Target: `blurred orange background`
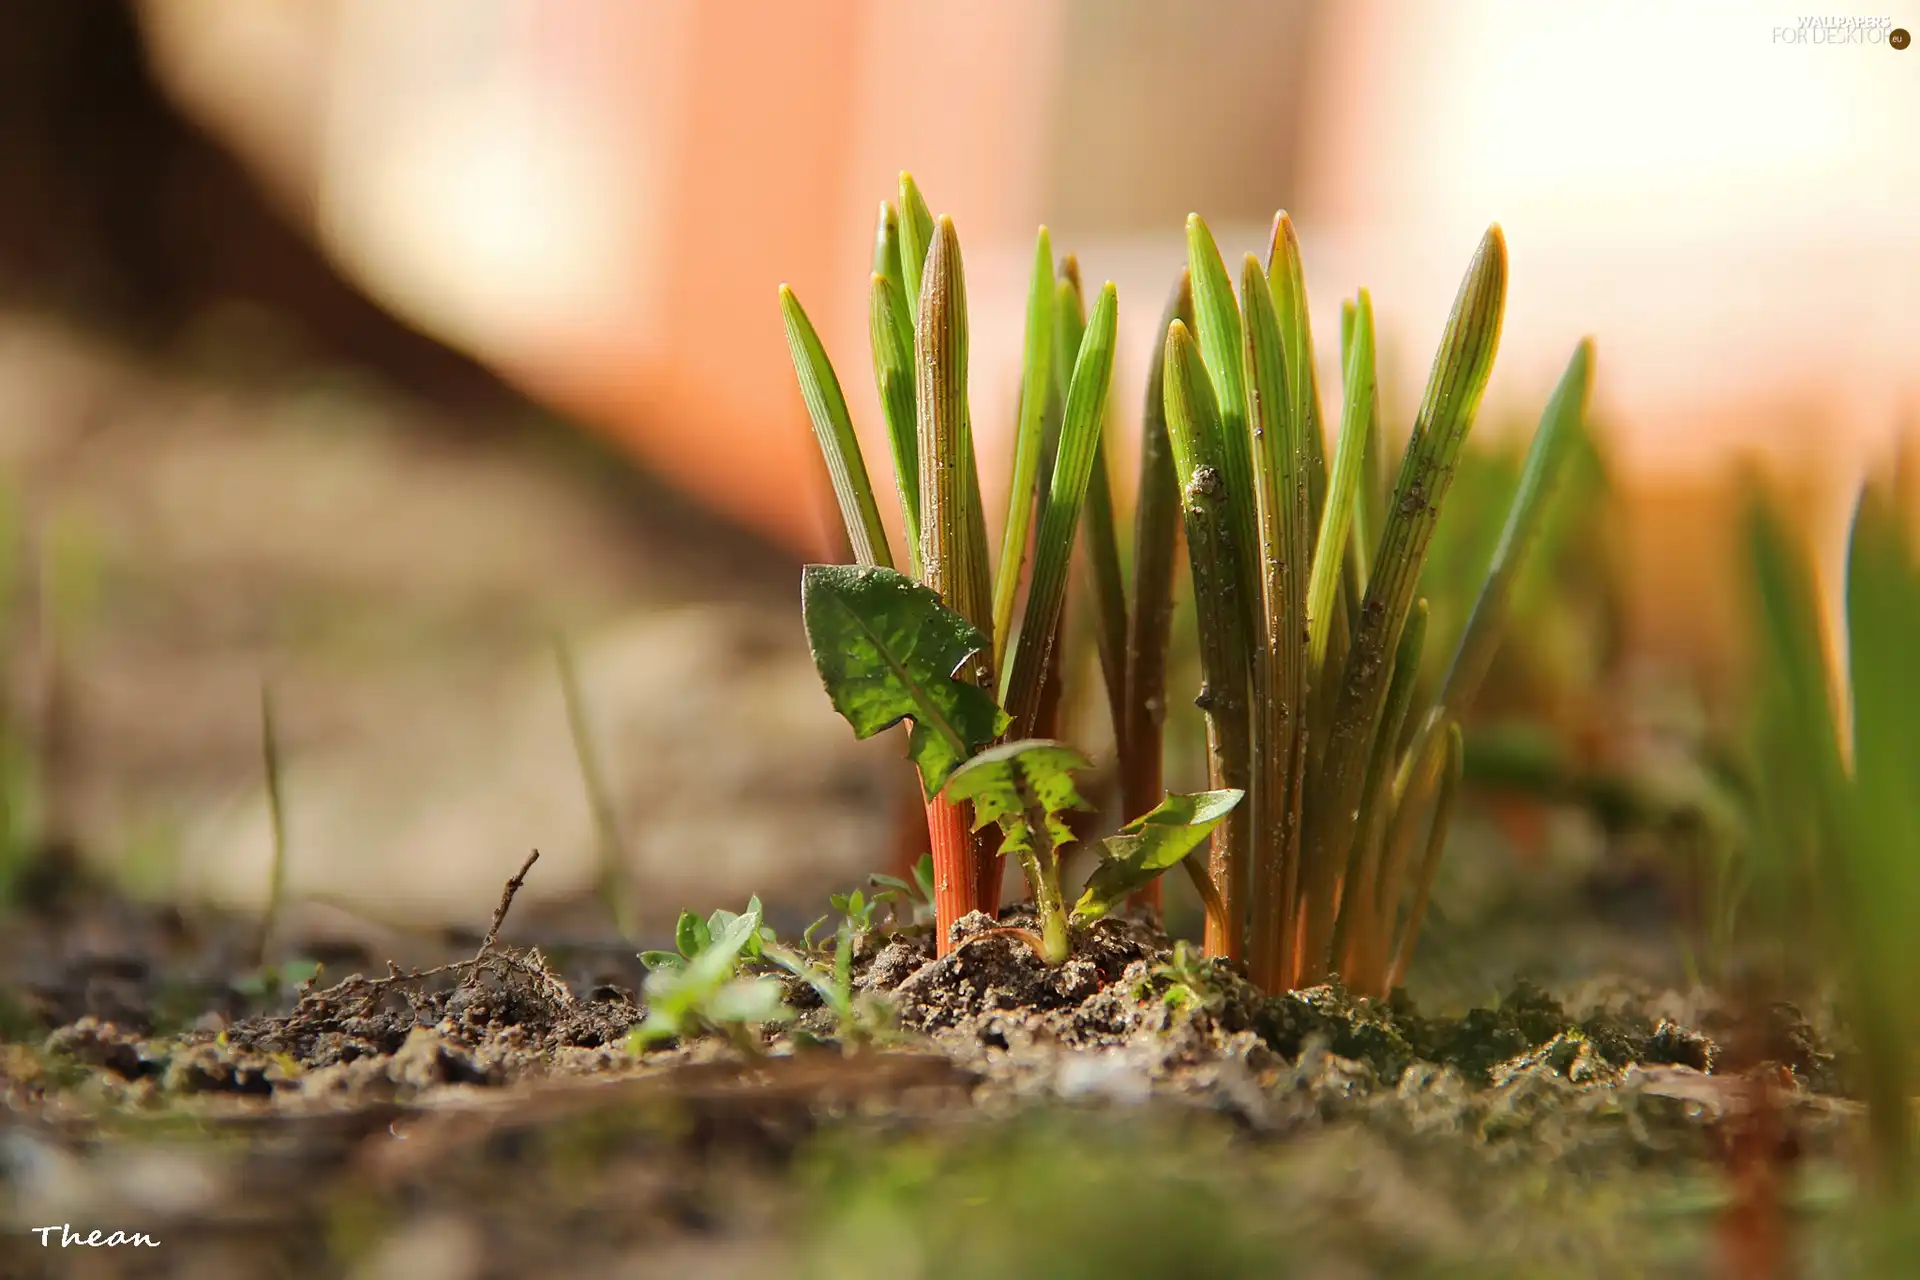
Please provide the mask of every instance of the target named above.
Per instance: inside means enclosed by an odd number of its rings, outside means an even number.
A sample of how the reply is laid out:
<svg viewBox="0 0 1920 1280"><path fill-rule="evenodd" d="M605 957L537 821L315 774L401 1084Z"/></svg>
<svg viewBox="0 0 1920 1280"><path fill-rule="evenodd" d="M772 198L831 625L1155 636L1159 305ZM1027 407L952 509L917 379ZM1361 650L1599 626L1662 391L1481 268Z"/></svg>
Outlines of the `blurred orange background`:
<svg viewBox="0 0 1920 1280"><path fill-rule="evenodd" d="M1398 383L1384 393L1404 424L1456 281L1479 230L1500 220L1514 261L1507 324L1484 421L1532 413L1580 334L1599 339L1598 411L1647 517L1631 533L1642 620L1671 605L1712 610L1718 568L1695 542L1728 460L1761 453L1804 485L1810 524L1836 534L1853 477L1920 397L1920 149L1920 54L1890 49L1882 14L1865 9L1846 40L1789 12L1744 4L1274 3L1269 0L987 0L947 7L882 0L570 0L286 0L273 6L150 0L144 10L156 64L173 93L250 164L350 277L412 324L476 356L540 399L618 438L649 466L732 516L810 554L826 547L824 484L776 318L775 285L793 284L833 353L872 460L885 457L866 353L865 277L874 210L905 166L963 234L974 324L972 392L988 490L997 484L1015 388L1022 264L1041 221L1093 278L1120 282L1124 331L1118 406L1133 415L1153 318L1181 255L1181 218L1190 207L1208 216L1230 254L1255 245L1276 207L1296 212L1321 333L1330 333L1338 300L1363 283L1373 291Z"/></svg>

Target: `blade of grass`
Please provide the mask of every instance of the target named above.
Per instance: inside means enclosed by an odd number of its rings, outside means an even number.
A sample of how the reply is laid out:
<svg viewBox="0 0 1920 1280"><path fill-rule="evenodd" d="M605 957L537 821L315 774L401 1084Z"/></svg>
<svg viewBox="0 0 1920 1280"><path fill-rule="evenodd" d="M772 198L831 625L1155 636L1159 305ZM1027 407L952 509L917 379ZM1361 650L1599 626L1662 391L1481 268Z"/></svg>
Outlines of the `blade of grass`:
<svg viewBox="0 0 1920 1280"><path fill-rule="evenodd" d="M263 966L284 904L287 866L287 848L282 759L271 687L263 680L260 691L261 750L271 836L271 858L267 899L255 940L253 959L256 971Z"/></svg>
<svg viewBox="0 0 1920 1280"><path fill-rule="evenodd" d="M1839 923L1847 940L1851 1019L1862 1046L1861 1061L1880 1192L1905 1200L1916 1179L1911 1098L1916 1091L1912 1006L1920 991L1920 966L1911 957L1911 923L1920 907L1920 810L1913 802L1913 781L1920 776L1920 683L1913 678L1913 644L1920 631L1920 567L1914 562L1914 529L1890 485L1876 481L1862 492L1850 539L1846 598L1853 712L1855 794L1849 843L1833 852L1844 859Z"/></svg>
<svg viewBox="0 0 1920 1280"><path fill-rule="evenodd" d="M1443 498L1491 370L1504 307L1507 251L1497 224L1481 239L1450 314L1407 448L1370 583L1344 669L1317 792L1326 798L1316 816L1310 871L1318 880L1308 892L1323 897L1348 858L1368 755L1377 736L1387 690L1387 655L1397 647ZM1332 912L1321 909L1307 939L1305 978L1313 979L1325 971Z"/></svg>
<svg viewBox="0 0 1920 1280"><path fill-rule="evenodd" d="M1211 787L1245 790L1249 784L1247 633L1237 595L1240 572L1230 526L1229 504L1221 477L1222 425L1200 349L1183 321L1175 320L1169 327L1163 358L1165 413L1188 546L1198 620L1202 689L1196 701L1206 718ZM1245 881L1249 831L1248 806L1242 804L1213 835L1208 870L1222 909L1207 918L1205 946L1209 954L1238 960L1245 955Z"/></svg>
<svg viewBox="0 0 1920 1280"><path fill-rule="evenodd" d="M1299 239L1289 215L1283 210L1276 215L1266 267L1271 301L1278 321L1297 414L1304 424L1300 429L1307 473L1309 538L1316 536L1321 523L1328 483L1327 468L1308 305Z"/></svg>
<svg viewBox="0 0 1920 1280"><path fill-rule="evenodd" d="M1813 568L1771 499L1750 480L1745 521L1752 632L1755 648L1751 753L1755 812L1749 835L1749 960L1774 990L1804 990L1824 976L1810 962L1807 948L1798 944L1807 902L1829 902L1834 884L1828 877L1845 838L1846 783L1830 696L1832 671Z"/></svg>
<svg viewBox="0 0 1920 1280"><path fill-rule="evenodd" d="M811 323L793 291L783 284L780 289L780 301L791 358L832 484L855 559L860 565L892 566L885 532L840 383Z"/></svg>
<svg viewBox="0 0 1920 1280"><path fill-rule="evenodd" d="M1227 504L1227 534L1234 543L1237 569L1241 576L1235 587L1235 605L1243 611L1243 629L1251 635L1260 592L1256 552L1257 519L1250 440L1247 431L1247 398L1243 368L1241 319L1230 279L1209 228L1197 214L1190 214L1187 223L1188 262L1195 302L1196 336L1210 382L1220 422L1218 472Z"/></svg>
<svg viewBox="0 0 1920 1280"><path fill-rule="evenodd" d="M918 326L926 261L935 233L934 219L910 173L901 172L898 212L899 250L901 271L900 282L911 322Z"/></svg>
<svg viewBox="0 0 1920 1280"><path fill-rule="evenodd" d="M1392 952L1392 961L1374 993L1384 999L1403 984L1425 916L1461 782L1463 753L1462 733L1458 722L1448 721L1438 793L1412 902Z"/></svg>
<svg viewBox="0 0 1920 1280"><path fill-rule="evenodd" d="M1308 563L1310 555L1302 416L1292 391L1278 322L1259 260L1248 253L1242 265L1243 382L1246 389L1258 527L1259 608L1255 612L1252 841L1250 893L1250 969L1257 983L1272 991L1282 979L1285 960L1293 951L1293 905L1287 885L1298 883L1300 788L1304 759Z"/></svg>
<svg viewBox="0 0 1920 1280"><path fill-rule="evenodd" d="M1583 432L1592 382L1593 342L1582 339L1549 400L1529 448L1505 524L1484 581L1443 682L1439 705L1456 715L1464 711L1476 695L1499 645L1510 597L1550 506L1553 490Z"/></svg>
<svg viewBox="0 0 1920 1280"><path fill-rule="evenodd" d="M1125 703L1127 619L1124 580L1119 558L1116 523L1105 444L1106 425L1103 417L1095 445L1094 458L1082 510L1083 554L1089 584L1093 629L1116 746L1116 758L1125 759ZM1061 350L1077 352L1085 331L1084 306L1075 262L1069 276L1063 280L1055 322Z"/></svg>
<svg viewBox="0 0 1920 1280"><path fill-rule="evenodd" d="M1360 814L1347 866L1336 887L1337 917L1331 950L1336 970L1344 976L1354 975L1361 954L1372 944L1365 934L1372 923L1371 904L1377 901L1384 835L1379 821L1386 807L1381 796L1394 779L1399 743L1418 688L1421 656L1428 624L1429 608L1425 597L1416 601L1396 652L1382 721L1369 762L1359 805Z"/></svg>
<svg viewBox="0 0 1920 1280"><path fill-rule="evenodd" d="M1058 455L1035 541L1033 568L1021 626L1009 668L1003 673L1002 704L1012 717L1011 738L1031 737L1036 721L1043 674L1056 641L1066 588L1067 570L1097 448L1112 371L1118 299L1110 282L1101 291L1079 347L1063 415Z"/></svg>
<svg viewBox="0 0 1920 1280"><path fill-rule="evenodd" d="M1347 561L1347 542L1363 481L1364 459L1373 407L1373 326L1371 301L1365 289L1360 291L1352 345L1345 366L1345 400L1333 471L1317 537L1307 607L1310 631L1308 671L1309 682L1318 687L1326 659L1335 599Z"/></svg>
<svg viewBox="0 0 1920 1280"><path fill-rule="evenodd" d="M1022 378L1008 511L995 583L993 629L996 664L1003 667L1037 499L1045 413L1053 383L1054 297L1053 261L1049 232L1043 226L1038 233L1028 300Z"/></svg>
<svg viewBox="0 0 1920 1280"><path fill-rule="evenodd" d="M915 355L924 578L943 602L985 633L992 623L984 548L976 545L977 476L971 475L973 458L967 393L969 349L967 301L960 246L950 218L939 219L928 255L916 329ZM979 674L991 676L991 654L982 654Z"/></svg>
<svg viewBox="0 0 1920 1280"><path fill-rule="evenodd" d="M556 667L571 737L594 831L598 892L620 939L637 942L638 928L633 912L634 901L627 873L626 847L589 721L572 648L563 635L555 635L553 643Z"/></svg>
<svg viewBox="0 0 1920 1280"><path fill-rule="evenodd" d="M875 269L870 281L869 333L875 381L887 427L903 523L910 576L921 577L918 458L913 352L913 325L901 283L898 217L891 204L883 203L876 235Z"/></svg>
<svg viewBox="0 0 1920 1280"><path fill-rule="evenodd" d="M1351 612L1357 612L1359 600L1363 597L1370 571L1374 534L1378 531L1385 503L1383 465L1380 455L1380 412L1377 393L1378 379L1376 371L1373 383L1366 393L1370 409L1363 470L1352 515L1349 548ZM1343 299L1341 306L1340 368L1344 372L1349 367L1357 309L1355 299ZM1343 403L1355 393L1343 382ZM1337 445L1335 471L1338 466Z"/></svg>
<svg viewBox="0 0 1920 1280"><path fill-rule="evenodd" d="M1127 815L1143 814L1157 804L1163 791L1163 742L1165 714L1167 649L1170 641L1176 556L1181 516L1179 486L1166 424L1164 360L1151 359L1142 419L1133 552L1134 583L1127 656L1126 753L1121 760L1122 808ZM1177 319L1191 323L1193 306L1189 272L1181 272L1156 330L1156 357L1169 327Z"/></svg>
<svg viewBox="0 0 1920 1280"><path fill-rule="evenodd" d="M1363 927L1355 970L1347 977L1350 988L1369 995L1377 993L1391 957L1390 952L1399 905L1405 897L1406 879L1414 861L1414 847L1420 831L1420 819L1430 811L1429 799L1438 792L1447 760L1445 731L1423 742L1417 755L1409 754L1382 805L1389 811L1378 879L1371 897L1356 904ZM1428 840L1438 854L1435 840L1444 837L1444 831Z"/></svg>

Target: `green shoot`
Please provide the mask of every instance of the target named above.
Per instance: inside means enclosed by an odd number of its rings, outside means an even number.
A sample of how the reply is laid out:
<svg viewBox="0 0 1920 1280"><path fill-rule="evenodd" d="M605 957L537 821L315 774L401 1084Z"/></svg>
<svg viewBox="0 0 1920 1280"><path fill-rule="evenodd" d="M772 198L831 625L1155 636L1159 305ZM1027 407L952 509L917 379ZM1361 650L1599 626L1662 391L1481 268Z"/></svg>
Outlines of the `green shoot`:
<svg viewBox="0 0 1920 1280"><path fill-rule="evenodd" d="M691 911L682 911L676 923L675 936L676 952L652 950L641 952L639 957L649 970L682 969L712 948L716 939L729 939L741 919L752 917L757 925L741 934L735 954L740 961L751 961L759 958L766 944L773 940L774 933L759 923L763 913L757 896L751 898L744 914L718 908L704 918Z"/></svg>
<svg viewBox="0 0 1920 1280"><path fill-rule="evenodd" d="M910 880L875 872L869 876L869 884L875 891L873 898L874 904L885 905L893 912L895 927L917 927L931 923L934 918L934 877L931 854L924 854L914 863Z"/></svg>
<svg viewBox="0 0 1920 1280"><path fill-rule="evenodd" d="M742 915L716 913L712 922L702 922L699 929L685 929L686 915L682 915L682 955L668 960L669 953L646 953L657 961L644 986L647 1015L629 1034L628 1047L634 1053L708 1029L726 1034L743 1053L756 1057L760 1052L758 1028L791 1020L792 1012L785 1004L780 983L773 978L739 975L742 962L759 957L768 939L757 897Z"/></svg>
<svg viewBox="0 0 1920 1280"><path fill-rule="evenodd" d="M846 894L831 895L830 903L843 916L833 935L830 958L824 965L812 954L816 949L812 936L825 916L806 932L805 950L796 950L770 940L763 947L764 958L804 982L815 994L834 1019L836 1037L847 1048L884 1039L891 1023L891 1009L885 997L856 991L853 982L853 957L856 940L873 928L873 913L879 904L856 889Z"/></svg>
<svg viewBox="0 0 1920 1280"><path fill-rule="evenodd" d="M875 380L887 428L899 502L902 510L910 576L920 578L920 508L917 431L913 361L913 326L901 275L898 217L892 205L883 202L876 234L875 263L869 294L870 341Z"/></svg>
<svg viewBox="0 0 1920 1280"><path fill-rule="evenodd" d="M1093 459L1082 509L1082 535L1086 539L1083 558L1093 613L1093 632L1107 694L1109 717L1119 758L1126 757L1125 726L1126 666L1128 625L1124 578L1119 555L1115 511L1105 445L1104 415L1095 438ZM1059 350L1077 352L1087 329L1077 268L1060 281L1056 309L1056 328Z"/></svg>
<svg viewBox="0 0 1920 1280"><path fill-rule="evenodd" d="M1112 368L1117 318L1117 296L1110 282L1101 291L1078 349L1063 416L1059 446L1038 528L1032 572L1021 627L1002 684L1002 701L1012 719L1012 735L1017 738L1031 735L1037 721L1042 680L1056 640L1066 592L1068 563L1097 452Z"/></svg>
<svg viewBox="0 0 1920 1280"><path fill-rule="evenodd" d="M1060 850L1075 840L1063 814L1088 807L1075 788L1071 775L1090 766L1086 758L1071 746L1043 739L1006 743L981 753L956 772L948 785L950 795L973 802L977 823L1000 828L1002 856L1015 856L1028 879L1040 925L1038 936L1030 939L1044 962L1058 966L1070 955L1070 929L1108 915L1128 897L1189 856L1241 801L1242 792L1226 791L1172 796L1101 843L1101 860L1070 914L1060 885Z"/></svg>
<svg viewBox="0 0 1920 1280"><path fill-rule="evenodd" d="M1374 381L1374 346L1372 306L1367 292L1363 288L1354 307L1353 339L1345 359L1345 396L1340 435L1326 504L1322 512L1317 544L1333 547L1345 547L1360 501L1366 452L1377 413L1377 399ZM1343 562L1335 556L1316 557L1308 597L1308 612L1311 623L1308 660L1309 677L1317 683L1325 666L1335 595L1340 588Z"/></svg>
<svg viewBox="0 0 1920 1280"><path fill-rule="evenodd" d="M1244 343L1241 353L1251 439L1258 536L1256 635L1252 672L1254 704L1251 921L1250 969L1256 974L1277 975L1292 952L1306 748L1305 717L1307 672L1300 640L1308 632L1309 486L1303 481L1308 457L1304 436L1309 420L1295 388L1300 372L1286 363L1280 326L1259 260L1247 254L1242 273Z"/></svg>
<svg viewBox="0 0 1920 1280"><path fill-rule="evenodd" d="M1036 949L1046 964L1063 964L1070 954L1069 923L1060 880L1059 849L1075 839L1063 816L1067 810L1088 808L1073 786L1072 773L1091 767L1085 756L1066 744L1041 740L1020 740L983 751L955 772L947 787L951 799L972 801L976 828L997 825L1001 832L1000 855L1016 857L1028 881L1041 927Z"/></svg>
<svg viewBox="0 0 1920 1280"><path fill-rule="evenodd" d="M271 835L271 857L267 900L255 939L253 960L256 971L263 966L283 906L286 889L287 851L282 762L271 688L264 680L260 692L261 749Z"/></svg>
<svg viewBox="0 0 1920 1280"><path fill-rule="evenodd" d="M1002 668L1012 629L1014 608L1026 558L1032 517L1037 497L1044 425L1043 420L1053 382L1051 361L1054 345L1054 290L1051 241L1045 227L1038 232L1028 305L1020 398L1008 511L995 586L993 628L995 665Z"/></svg>
<svg viewBox="0 0 1920 1280"><path fill-rule="evenodd" d="M1179 485L1166 422L1163 361L1157 357L1168 328L1176 320L1192 321L1193 305L1189 274L1182 272L1155 332L1155 359L1151 359L1142 416L1139 474L1135 503L1132 604L1125 665L1127 681L1120 762L1122 806L1126 812L1142 812L1162 792L1167 653L1170 640L1177 544L1181 517Z"/></svg>
<svg viewBox="0 0 1920 1280"><path fill-rule="evenodd" d="M1452 472L1491 370L1503 312L1506 277L1505 243L1497 225L1481 240L1450 315L1408 446L1341 682L1318 785L1325 788L1323 802L1316 806L1308 865L1303 870L1305 931L1296 967L1277 986L1317 980L1327 976L1331 935L1335 924L1334 886L1351 848L1367 761L1378 733L1388 687L1388 656L1396 648L1410 611L1422 561Z"/></svg>
<svg viewBox="0 0 1920 1280"><path fill-rule="evenodd" d="M1859 498L1849 542L1845 589L1851 752L1844 751L1831 691L1837 686L1812 566L1773 503L1756 494L1746 524L1756 653L1747 838L1736 872L1750 885L1735 937L1772 991L1796 996L1837 978L1841 1007L1856 1044L1875 1179L1887 1205L1904 1204L1920 1178L1911 1099L1920 1089L1920 1022L1912 1013L1920 993L1920 970L1910 946L1911 922L1920 910L1920 814L1912 803L1912 780L1920 774L1920 688L1912 679L1912 645L1920 629L1920 567L1910 493L1876 479Z"/></svg>
<svg viewBox="0 0 1920 1280"><path fill-rule="evenodd" d="M630 942L637 936L637 923L633 917L634 897L629 880L625 843L589 721L572 648L564 636L556 635L554 642L556 666L571 737L594 832L598 893L619 937Z"/></svg>
<svg viewBox="0 0 1920 1280"><path fill-rule="evenodd" d="M831 480L857 563L891 567L891 558L879 512L840 384L817 334L795 294L783 284L780 297L790 353Z"/></svg>
<svg viewBox="0 0 1920 1280"><path fill-rule="evenodd" d="M1202 688L1198 702L1206 718L1210 785L1216 790L1246 790L1250 784L1247 684L1248 658L1245 616L1239 605L1240 573L1221 467L1221 423L1198 346L1180 319L1169 326L1163 360L1165 412L1189 551L1198 619ZM1209 913L1206 928L1207 952L1237 960L1244 954L1248 836L1248 817L1241 810L1214 836L1208 874L1221 909Z"/></svg>

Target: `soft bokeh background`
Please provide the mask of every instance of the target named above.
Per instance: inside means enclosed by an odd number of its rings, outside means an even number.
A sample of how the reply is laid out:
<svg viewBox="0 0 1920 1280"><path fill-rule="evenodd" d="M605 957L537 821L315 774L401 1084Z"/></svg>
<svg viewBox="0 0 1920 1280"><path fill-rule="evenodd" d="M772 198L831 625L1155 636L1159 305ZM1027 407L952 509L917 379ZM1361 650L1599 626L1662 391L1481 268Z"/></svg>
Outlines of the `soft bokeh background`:
<svg viewBox="0 0 1920 1280"><path fill-rule="evenodd" d="M648 919L759 890L808 895L885 860L901 786L887 749L855 749L811 682L791 602L792 564L823 547L830 507L773 304L781 280L800 292L838 363L872 457L885 456L864 350L871 218L905 166L962 232L974 326L972 392L988 491L1002 483L1025 264L1037 223L1121 294L1120 420L1130 422L1187 210L1205 213L1231 253L1256 247L1278 207L1300 223L1319 332L1332 334L1339 298L1366 284L1382 318L1389 412L1403 430L1460 271L1486 222L1503 223L1514 263L1507 321L1484 424L1526 423L1582 333L1599 342L1598 407L1619 472L1629 635L1644 655L1713 673L1725 665L1728 465L1757 454L1793 481L1830 565L1853 478L1920 403L1920 53L1885 43L1920 14L1854 8L1872 38L1840 43L1779 5L997 0L947 6L880 0L408 0L151 0L138 4L22 0L0 18L0 440L26 546L16 679L53 768L49 822L92 856L151 862L154 881L230 903L260 898L267 846L256 740L258 684L270 675L284 703L296 892L388 919L472 919L529 845L548 855L529 893L563 898L591 881L591 839L546 642L557 627L578 637Z"/></svg>

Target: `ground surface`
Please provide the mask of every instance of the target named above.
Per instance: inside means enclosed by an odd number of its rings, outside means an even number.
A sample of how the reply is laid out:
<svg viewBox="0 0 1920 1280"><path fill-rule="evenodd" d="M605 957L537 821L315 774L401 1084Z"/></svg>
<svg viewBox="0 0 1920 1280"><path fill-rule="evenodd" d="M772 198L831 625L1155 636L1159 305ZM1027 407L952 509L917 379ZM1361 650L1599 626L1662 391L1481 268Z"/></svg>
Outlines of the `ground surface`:
<svg viewBox="0 0 1920 1280"><path fill-rule="evenodd" d="M1706 996L1592 985L1559 999L1523 983L1493 1007L1454 1018L1352 1002L1329 987L1265 1000L1223 965L1172 965L1164 935L1138 921L1102 921L1058 970L979 916L960 924L968 942L936 962L925 929L865 934L856 948L855 986L892 1008L879 1040L856 1045L800 983L787 992L800 1018L745 1056L725 1037L701 1036L638 1054L625 1041L643 1009L631 954L600 947L446 946L447 967L423 975L344 954L308 987L279 994L218 978L249 929L200 936L154 910L85 895L8 932L7 1043L1 1047L4 1276L569 1276L576 1275L1031 1276L1696 1274L1727 1211L1727 1169L1757 1127L1781 1136L1761 1167L1830 1169L1853 1122L1824 1034L1789 1009L1768 1015L1764 1075L1725 1070L1752 1027ZM40 1248L32 1228L61 1223L149 1233L160 1249ZM58 948L91 927L122 940L115 956Z"/></svg>

